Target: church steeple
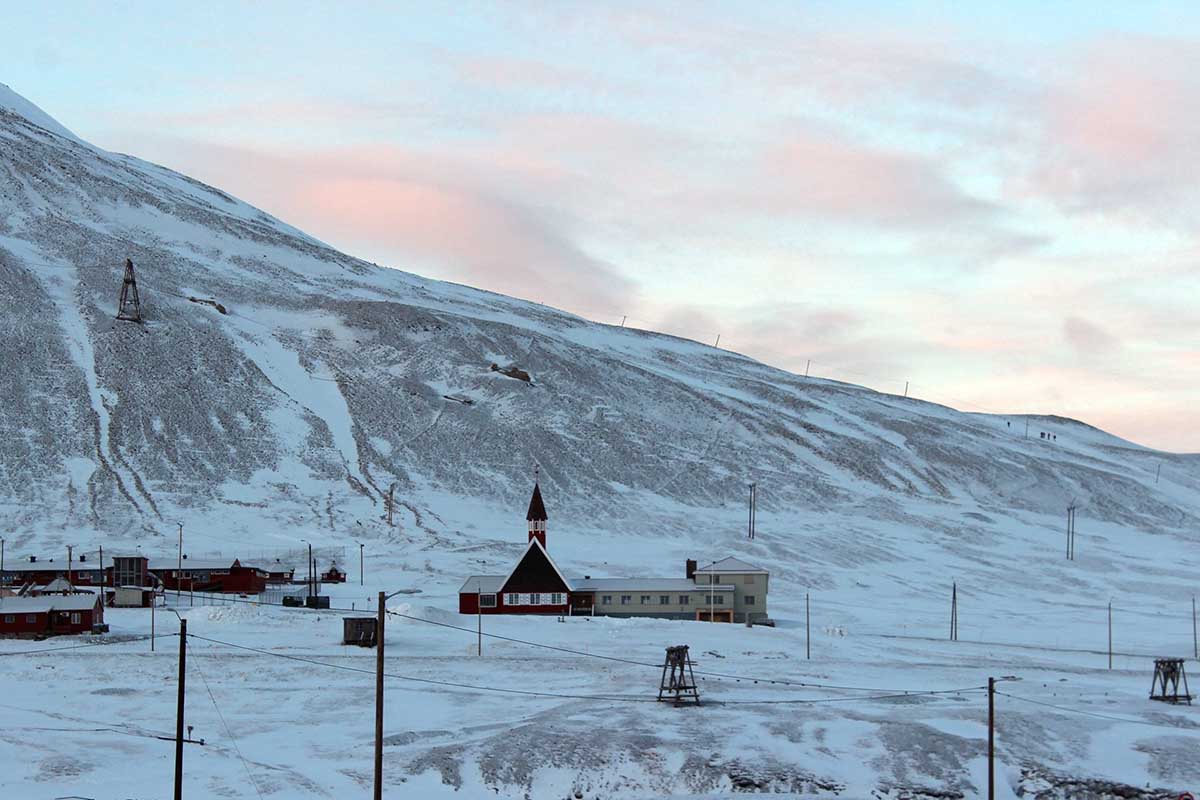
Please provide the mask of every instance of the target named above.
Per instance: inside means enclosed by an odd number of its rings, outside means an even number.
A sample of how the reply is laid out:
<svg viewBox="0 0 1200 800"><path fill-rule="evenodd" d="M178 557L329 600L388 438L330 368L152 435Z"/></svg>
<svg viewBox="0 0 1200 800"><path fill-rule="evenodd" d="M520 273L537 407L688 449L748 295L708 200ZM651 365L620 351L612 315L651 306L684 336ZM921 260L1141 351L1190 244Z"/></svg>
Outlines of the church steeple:
<svg viewBox="0 0 1200 800"><path fill-rule="evenodd" d="M538 483L538 474L535 467L535 484L527 512L528 532L528 540L538 539L544 549L547 545L546 533L547 514Z"/></svg>

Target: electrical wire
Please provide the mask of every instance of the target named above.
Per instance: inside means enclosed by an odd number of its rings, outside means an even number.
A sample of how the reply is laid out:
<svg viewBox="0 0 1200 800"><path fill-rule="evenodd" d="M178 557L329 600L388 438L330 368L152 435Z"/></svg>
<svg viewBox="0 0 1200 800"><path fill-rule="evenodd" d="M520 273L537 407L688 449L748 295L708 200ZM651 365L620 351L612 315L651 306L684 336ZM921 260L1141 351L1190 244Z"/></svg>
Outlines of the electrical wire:
<svg viewBox="0 0 1200 800"><path fill-rule="evenodd" d="M478 692L492 692L527 696L624 702L656 702L654 699L624 695L593 695L546 692L461 683L385 672L383 676L394 679ZM266 650L209 638L189 633L189 637L216 644L256 653L263 655L346 671L372 675L376 674L375 670L331 663L314 659Z"/></svg>
<svg viewBox="0 0 1200 800"><path fill-rule="evenodd" d="M177 633L163 633L165 634L143 635L116 640L102 640L58 647L41 648L32 650L0 652L0 656L32 655L44 653L78 649L99 646L108 646L145 641L152 638L157 639L177 636Z"/></svg>
<svg viewBox="0 0 1200 800"><path fill-rule="evenodd" d="M659 702L658 698L624 695L593 695L525 690L414 677L385 672L384 677L466 690L541 697L610 702L638 702L642 703ZM707 704L724 706L741 705L813 705L844 702L907 698L924 696L957 695L976 693L986 690L986 686L953 689L904 691L870 696L852 696L829 698L737 700L709 700ZM227 642L192 634L191 638L263 655L362 674L376 675L375 670L331 663Z"/></svg>
<svg viewBox="0 0 1200 800"><path fill-rule="evenodd" d="M1030 704L1053 709L1067 713L1124 723L1171 729L1176 731L1189 730L1180 726L1170 725L1100 713L1059 705L1011 694L1006 692L996 691L995 694ZM1197 728L1192 728L1191 731L1197 731Z"/></svg>
<svg viewBox="0 0 1200 800"><path fill-rule="evenodd" d="M193 660L196 670L205 686L207 692L219 718L247 775L259 798L263 800L263 796L260 788L250 769L249 765L242 753L236 739L222 713L210 685L198 662ZM191 646L187 647L191 652Z"/></svg>

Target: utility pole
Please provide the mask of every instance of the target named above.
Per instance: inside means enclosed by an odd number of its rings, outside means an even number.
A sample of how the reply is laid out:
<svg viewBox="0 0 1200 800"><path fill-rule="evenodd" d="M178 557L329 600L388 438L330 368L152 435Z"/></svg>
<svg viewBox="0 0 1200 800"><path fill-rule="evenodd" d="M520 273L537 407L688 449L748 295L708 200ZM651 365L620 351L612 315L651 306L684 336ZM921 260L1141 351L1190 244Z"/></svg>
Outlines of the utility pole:
<svg viewBox="0 0 1200 800"><path fill-rule="evenodd" d="M100 592L101 600L102 604L105 604L104 589L106 585L106 580L103 562L103 547L101 543L99 548Z"/></svg>
<svg viewBox="0 0 1200 800"><path fill-rule="evenodd" d="M4 551L5 539L0 538L0 574L4 573Z"/></svg>
<svg viewBox="0 0 1200 800"><path fill-rule="evenodd" d="M1155 483L1158 484L1161 471L1161 462L1159 462L1157 466Z"/></svg>
<svg viewBox="0 0 1200 800"><path fill-rule="evenodd" d="M387 522L389 527L393 527L394 492L396 484L392 483L389 489L387 504Z"/></svg>
<svg viewBox="0 0 1200 800"><path fill-rule="evenodd" d="M811 659L811 637L810 614L810 608L809 593L806 593L806 659Z"/></svg>
<svg viewBox="0 0 1200 800"><path fill-rule="evenodd" d="M175 761L174 792L174 800L182 800L183 756L184 732L184 711L185 689L186 638L187 634L186 619L180 617L179 669L177 701L176 746Z"/></svg>
<svg viewBox="0 0 1200 800"><path fill-rule="evenodd" d="M482 619L481 606L477 599L477 656L482 656Z"/></svg>
<svg viewBox="0 0 1200 800"><path fill-rule="evenodd" d="M752 482L749 486L748 523L748 539L752 540L754 537L754 513L755 491L755 484Z"/></svg>
<svg viewBox="0 0 1200 800"><path fill-rule="evenodd" d="M1108 606L1108 669L1112 670L1112 602L1110 598Z"/></svg>
<svg viewBox="0 0 1200 800"><path fill-rule="evenodd" d="M364 544L360 542L359 544L360 548L360 586L364 586Z"/></svg>
<svg viewBox="0 0 1200 800"><path fill-rule="evenodd" d="M622 320L620 326L622 329L625 325L626 319L627 319L627 315L623 315Z"/></svg>
<svg viewBox="0 0 1200 800"><path fill-rule="evenodd" d="M909 387L909 381L906 381L905 385L904 394L904 398L907 398Z"/></svg>
<svg viewBox="0 0 1200 800"><path fill-rule="evenodd" d="M72 569L73 557L73 545L67 545L68 557L68 565L67 582L73 587Z"/></svg>
<svg viewBox="0 0 1200 800"><path fill-rule="evenodd" d="M151 638L150 636L151 651L155 652L155 642L156 638L155 631L155 609L157 602L157 597L154 591L152 589L151 596Z"/></svg>
<svg viewBox="0 0 1200 800"><path fill-rule="evenodd" d="M1196 599L1193 594L1192 601L1193 633L1194 647L1194 657L1200 660L1200 640L1197 636L1197 622Z"/></svg>
<svg viewBox="0 0 1200 800"><path fill-rule="evenodd" d="M175 576L177 600L177 605L181 605L182 558L182 549L183 527L182 522L178 523L178 560L177 571Z"/></svg>
<svg viewBox="0 0 1200 800"><path fill-rule="evenodd" d="M950 641L958 641L957 610L957 596L956 581L952 585L952 601L950 627Z"/></svg>
<svg viewBox="0 0 1200 800"><path fill-rule="evenodd" d="M376 656L376 697L375 720L374 777L374 800L382 800L383 728L384 701L383 696L384 661L384 630L386 599L385 593L381 590L378 594Z"/></svg>
<svg viewBox="0 0 1200 800"><path fill-rule="evenodd" d="M995 681L994 677L988 677L988 800L995 800L994 766L994 709Z"/></svg>
<svg viewBox="0 0 1200 800"><path fill-rule="evenodd" d="M806 378L809 377L809 372L811 365L811 359L809 359L806 364L805 375Z"/></svg>
<svg viewBox="0 0 1200 800"><path fill-rule="evenodd" d="M716 340L714 346L715 347L719 348L720 336L720 334L717 334Z"/></svg>
<svg viewBox="0 0 1200 800"><path fill-rule="evenodd" d="M1028 438L1029 424L1029 420L1027 417L1026 421L1025 432L1025 438Z"/></svg>

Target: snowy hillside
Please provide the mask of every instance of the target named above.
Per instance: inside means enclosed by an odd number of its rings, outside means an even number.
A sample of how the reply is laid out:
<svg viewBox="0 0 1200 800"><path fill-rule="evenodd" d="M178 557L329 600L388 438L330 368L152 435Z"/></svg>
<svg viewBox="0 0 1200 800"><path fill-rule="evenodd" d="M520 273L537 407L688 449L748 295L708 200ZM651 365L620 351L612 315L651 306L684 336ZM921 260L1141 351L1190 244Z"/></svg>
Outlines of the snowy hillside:
<svg viewBox="0 0 1200 800"><path fill-rule="evenodd" d="M1159 453L1065 418L976 415L837 382L796 376L734 353L654 333L601 325L547 307L373 265L343 254L228 195L164 168L84 144L30 103L0 84L0 286L5 322L0 344L0 517L9 558L100 546L171 554L180 521L191 549L235 555L313 542L368 551L367 587L342 587L335 604L363 604L374 589L419 588L411 614L457 623L455 590L467 574L505 570L525 542L521 516L537 463L550 512L549 550L568 573L682 575L683 559L737 555L772 570L772 631L655 621L502 621L500 633L655 661L665 645L687 641L706 670L871 687L960 688L1025 669L1028 697L1060 704L1054 682L1069 680L1071 705L1178 727L1174 730L1076 720L1030 705L1011 717L1002 749L1008 793L1028 772L1197 789L1196 752L1200 717L1146 705L1147 653L1191 655L1190 599L1200 576L1200 456ZM714 711L719 727L657 719L665 709L436 694L394 718L393 774L420 785L419 795L563 797L585 783L590 797L704 796L752 786L843 798L914 787L972 795L980 785L980 698L871 701L845 708L769 705ZM214 645L215 693L235 705L249 757L278 797L341 797L370 775L368 676L344 673L319 684L292 665ZM76 720L108 718L136 680L157 688L137 701L169 728L170 641L164 655L73 652L55 672L31 673L29 658L0 659L3 685L33 681L52 697L95 668L108 692ZM199 635L343 662L371 656L338 649L340 622L277 609L238 606L191 611ZM459 665L475 647L470 635L406 623L395 671L527 687L529 651L500 643L501 665ZM537 679L563 693L649 693L656 674L535 652L532 658L559 668ZM254 797L229 749L197 756L197 786L232 797ZM32 760L12 741L0 745L0 761L27 764L20 780L80 788L102 780L103 758L76 776ZM113 319L125 258L137 266L145 327ZM291 716L323 720L328 743L278 743L275 735ZM1119 670L1100 670L1108 599L1116 604ZM1078 560L1062 559L1066 507L1079 506ZM759 484L758 538L744 541L746 486ZM951 581L958 582L962 642L945 642ZM804 593L814 597L814 660L804 660ZM117 612L113 631L146 632L144 614ZM517 753L547 734L557 743L541 761ZM733 701L763 697L728 681L713 690ZM12 727L46 725L43 714L22 704ZM286 707L276 706L271 686L295 683ZM395 487L394 525L386 524L385 497ZM603 728L625 731L587 747ZM528 383L490 367L523 369ZM150 759L147 780L170 765ZM145 753L168 753L148 738Z"/></svg>

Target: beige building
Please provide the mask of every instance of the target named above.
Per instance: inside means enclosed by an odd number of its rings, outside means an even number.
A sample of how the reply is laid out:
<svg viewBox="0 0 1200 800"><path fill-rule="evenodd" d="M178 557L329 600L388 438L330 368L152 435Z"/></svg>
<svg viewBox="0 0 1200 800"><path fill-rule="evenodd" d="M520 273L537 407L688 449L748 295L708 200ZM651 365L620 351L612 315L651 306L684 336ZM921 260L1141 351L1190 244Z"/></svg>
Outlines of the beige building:
<svg viewBox="0 0 1200 800"><path fill-rule="evenodd" d="M735 622L767 620L767 597L769 573L765 570L730 556L699 569L696 561L688 560L685 578L593 578L589 576L570 579L571 610L573 614L589 614L624 617L640 616L700 620L714 619Z"/></svg>

